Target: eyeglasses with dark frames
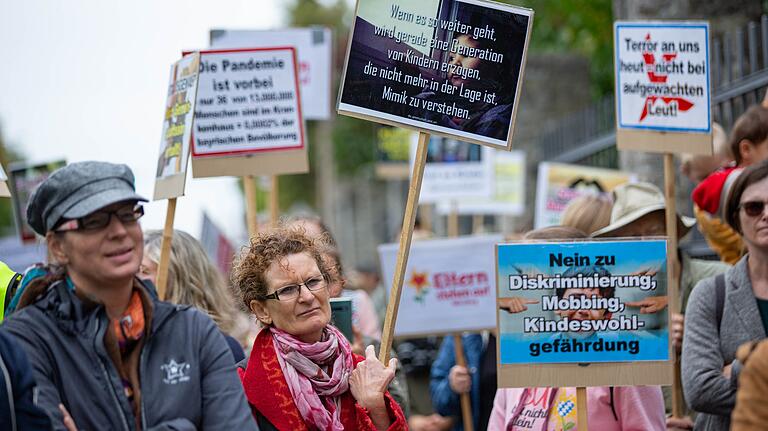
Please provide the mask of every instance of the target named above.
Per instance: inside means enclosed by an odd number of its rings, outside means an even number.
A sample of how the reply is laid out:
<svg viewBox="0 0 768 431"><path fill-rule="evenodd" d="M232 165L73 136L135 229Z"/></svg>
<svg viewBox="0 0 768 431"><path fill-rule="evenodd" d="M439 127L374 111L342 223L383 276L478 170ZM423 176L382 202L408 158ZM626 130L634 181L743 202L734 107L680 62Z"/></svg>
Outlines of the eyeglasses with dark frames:
<svg viewBox="0 0 768 431"><path fill-rule="evenodd" d="M95 230L102 229L108 226L113 215L124 224L136 223L144 214L143 206L139 204L122 206L112 211L97 211L83 217L66 221L53 230L59 232L87 230Z"/></svg>
<svg viewBox="0 0 768 431"><path fill-rule="evenodd" d="M738 209L743 209L746 215L750 217L756 217L761 215L764 211L766 203L763 201L747 201L739 204Z"/></svg>
<svg viewBox="0 0 768 431"><path fill-rule="evenodd" d="M280 301L287 301L295 299L300 295L301 287L304 286L310 291L317 291L327 287L327 277L323 274L314 276L306 280L302 283L283 286L272 293L261 297L262 300L273 299Z"/></svg>

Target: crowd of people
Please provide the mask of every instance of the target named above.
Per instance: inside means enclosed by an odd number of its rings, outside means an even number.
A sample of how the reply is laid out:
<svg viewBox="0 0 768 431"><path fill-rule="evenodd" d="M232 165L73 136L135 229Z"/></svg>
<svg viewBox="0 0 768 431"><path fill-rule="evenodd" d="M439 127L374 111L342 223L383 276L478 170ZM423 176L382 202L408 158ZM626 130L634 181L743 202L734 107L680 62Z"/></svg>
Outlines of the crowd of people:
<svg viewBox="0 0 768 431"><path fill-rule="evenodd" d="M234 260L229 282L210 260L197 239L182 231L173 232L164 298L155 287L163 234L158 231L141 231L144 198L135 192L133 173L124 165L101 162L77 162L57 170L35 190L26 209L27 222L47 245L50 261L19 274L2 264L0 276L0 429L17 430L250 430L463 430L460 396L469 396L474 430L576 430L574 417L559 416L555 406L576 398L576 388L497 388L497 339L492 330L461 336L466 365L458 365L454 336L440 342L402 343L386 364L379 361L381 326L387 299L375 268L361 268L348 278L335 240L319 218L295 218L252 236ZM767 415L762 407L768 387L768 287L768 108L756 105L739 118L729 136L716 135L716 156L684 159L683 170L699 182L692 197L696 219L677 214L677 235L681 239L697 224L722 261L697 259L678 249L681 313L670 314L671 342L681 356L683 392L689 409L686 417L670 417L671 403L668 389L654 386L588 388L586 401L590 428L604 430L661 430L665 429L740 430L762 429ZM559 240L665 236L666 205L662 192L652 184L639 182L620 185L607 195L574 199L564 213L562 225L528 232L524 240ZM351 297L353 334L345 335L331 323L331 298ZM668 306L667 296L652 296L625 304L641 315L652 315ZM520 298L505 298L498 301L500 312L521 313L531 304ZM557 296L580 295L613 296L608 290L562 289ZM575 310L571 319L592 318ZM523 427L519 425L522 417L536 418ZM425 379L415 377L426 366Z"/></svg>

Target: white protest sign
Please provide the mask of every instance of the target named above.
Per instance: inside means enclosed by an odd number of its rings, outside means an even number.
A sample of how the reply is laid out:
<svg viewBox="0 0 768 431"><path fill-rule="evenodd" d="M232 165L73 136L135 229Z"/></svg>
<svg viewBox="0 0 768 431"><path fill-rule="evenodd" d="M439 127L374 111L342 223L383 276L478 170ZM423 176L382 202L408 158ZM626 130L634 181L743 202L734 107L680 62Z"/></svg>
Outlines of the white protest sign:
<svg viewBox="0 0 768 431"><path fill-rule="evenodd" d="M301 93L308 96L302 98L302 112L305 119L312 120L325 120L330 119L331 105L332 34L331 29L320 27L296 28L273 30L211 30L211 48L246 48L257 47L261 48L293 46L297 51L299 76Z"/></svg>
<svg viewBox="0 0 768 431"><path fill-rule="evenodd" d="M7 181L7 177L1 165L0 167L0 197L10 197L10 192L8 186L6 182Z"/></svg>
<svg viewBox="0 0 768 431"><path fill-rule="evenodd" d="M306 172L307 168L304 126L301 111L295 48L264 48L202 51L192 147L193 173L195 177L261 175Z"/></svg>
<svg viewBox="0 0 768 431"><path fill-rule="evenodd" d="M617 126L618 130L710 134L711 130L711 103L709 67L709 49L708 45L709 27L707 22L616 22L614 26L615 44ZM687 149L666 148L666 152L680 152ZM629 143L637 149L644 149L642 143ZM700 147L689 152L706 152L710 150ZM665 150L652 144L648 151Z"/></svg>
<svg viewBox="0 0 768 431"><path fill-rule="evenodd" d="M437 209L439 214L445 215L456 209L460 215L485 214L521 215L525 210L525 152L517 150L506 152L492 150L493 168L493 185L492 194L490 198L476 197L465 198L458 201L458 205L454 206L449 202L438 202Z"/></svg>
<svg viewBox="0 0 768 431"><path fill-rule="evenodd" d="M178 197L184 194L186 174L188 159L198 81L200 60L200 55L196 52L185 56L171 66L160 150L157 165L154 199L158 200Z"/></svg>
<svg viewBox="0 0 768 431"><path fill-rule="evenodd" d="M502 240L501 235L488 235L435 240L417 241L412 243L406 271L405 284L400 300L395 336L404 337L433 334L444 334L465 331L478 331L496 327L495 298L495 261L494 254L495 244ZM391 287L398 248L398 244L385 244L378 247L385 284Z"/></svg>
<svg viewBox="0 0 768 431"><path fill-rule="evenodd" d="M483 147L459 141L455 139L432 136L429 143L419 203L456 202L466 198L489 198L493 192L493 160L494 150L489 147ZM412 166L416 156L417 144L417 139L412 139L410 147L410 161Z"/></svg>

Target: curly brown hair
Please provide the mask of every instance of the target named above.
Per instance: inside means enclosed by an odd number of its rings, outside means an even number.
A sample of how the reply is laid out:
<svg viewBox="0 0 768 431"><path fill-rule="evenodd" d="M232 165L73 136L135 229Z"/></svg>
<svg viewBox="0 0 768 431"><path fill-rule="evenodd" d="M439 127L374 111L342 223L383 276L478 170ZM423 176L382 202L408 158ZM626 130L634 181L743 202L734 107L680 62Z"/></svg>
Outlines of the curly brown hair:
<svg viewBox="0 0 768 431"><path fill-rule="evenodd" d="M321 257L319 245L316 240L306 235L305 230L300 227L287 227L282 225L272 229L262 232L251 238L250 245L242 248L233 265L231 276L231 280L240 297L245 309L250 310L250 303L254 300L260 300L269 293L268 281L266 277L266 273L272 264L287 256L300 253L307 253L313 258L323 274L329 273Z"/></svg>

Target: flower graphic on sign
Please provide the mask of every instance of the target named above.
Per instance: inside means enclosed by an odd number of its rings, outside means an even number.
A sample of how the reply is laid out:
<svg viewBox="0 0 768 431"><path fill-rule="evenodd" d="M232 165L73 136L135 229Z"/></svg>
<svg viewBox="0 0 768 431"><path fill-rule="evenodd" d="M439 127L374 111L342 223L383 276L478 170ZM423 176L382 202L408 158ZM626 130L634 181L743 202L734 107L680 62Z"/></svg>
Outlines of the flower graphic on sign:
<svg viewBox="0 0 768 431"><path fill-rule="evenodd" d="M427 288L430 284L428 280L428 273L422 272L413 271L409 280L408 283L411 286L416 290L415 300L423 304L428 290Z"/></svg>
<svg viewBox="0 0 768 431"><path fill-rule="evenodd" d="M575 409L575 404L571 399L557 403L557 413L561 420L562 430L567 431L575 427L575 423L566 419L569 414Z"/></svg>

